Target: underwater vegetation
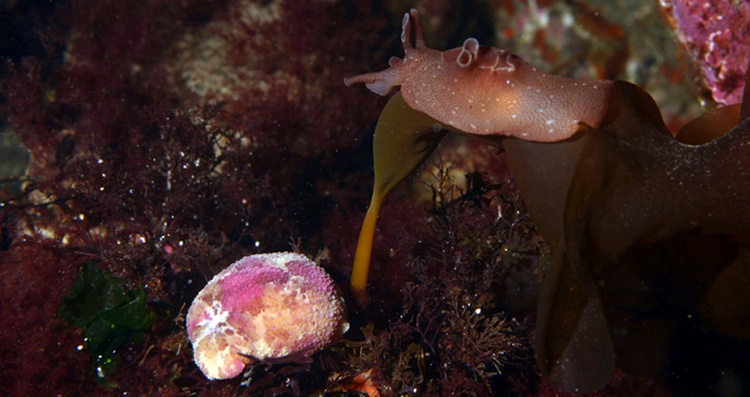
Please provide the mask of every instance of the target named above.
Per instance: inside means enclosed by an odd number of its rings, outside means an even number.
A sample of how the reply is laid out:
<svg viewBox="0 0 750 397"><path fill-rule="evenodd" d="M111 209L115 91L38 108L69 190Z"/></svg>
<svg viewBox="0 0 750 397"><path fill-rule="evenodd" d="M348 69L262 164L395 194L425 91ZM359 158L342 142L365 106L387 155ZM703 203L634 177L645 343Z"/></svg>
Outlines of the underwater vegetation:
<svg viewBox="0 0 750 397"><path fill-rule="evenodd" d="M0 176L0 315L10 323L0 333L0 395L287 396L565 395L535 357L550 356L550 368L574 329L559 326L558 318L537 314L537 305L556 312L559 302L570 302L569 318L582 318L578 297L602 304L607 322L579 324L617 325L613 340L617 357L610 377L588 369L569 370L572 379L602 386L595 396L740 394L748 388L747 343L719 332L727 317L712 309L731 300L715 291L734 292L742 281L742 265L721 273L743 250L741 242L711 237L712 250L685 253L697 262L722 257L704 272L676 274L671 266L660 267L649 281L655 297L644 302L648 289L623 298L598 285L582 295L546 299L555 280L576 280L590 262L606 259L605 287L617 281L629 293L630 281L608 271L625 262L634 277L641 274L636 264L671 263L684 246L704 247L707 240L694 233L644 250L626 248L624 257L607 258L596 237L618 225L598 202L610 192L593 183L575 183L582 224L601 213L605 227L563 230L567 245L584 245L575 272L559 271L561 243L552 242L517 164L518 157L497 143L431 129L436 120L408 107L393 125L404 132L427 123L434 134L422 142L433 154L414 170L386 161L405 181L392 180L374 232L366 296L350 287L349 274L372 186L373 165L381 181L383 130L376 120L392 120L394 101L343 85L343 77L380 68L400 49L401 16L413 6L420 10L430 48L451 48L474 36L460 59L482 57L485 43L494 43L550 74L590 81L621 78L644 87L658 102L669 129L675 131L698 113L698 93L712 109L712 90L723 87L735 96L742 81L733 68L711 80L684 66L699 58L718 62L727 52L676 55L679 24L667 25L654 2L565 1L456 1L234 0L200 1L21 0L0 2L0 133L7 142L19 141L29 158L11 168L25 172ZM345 298L349 329L339 340L307 357L250 360L237 378L210 381L196 363L187 320L190 305L214 276L243 257L284 250L316 260ZM97 372L96 346L85 343L90 324L133 324L132 333L110 358L119 362L102 383ZM658 125L649 101L629 101L621 94L620 118L605 118L602 126L634 117L649 126ZM656 323L674 327L673 337L659 327L653 339L632 338L647 345L627 344L629 314L644 319L644 331ZM633 376L621 352L666 351L664 360ZM617 176L634 168L606 168L631 157L621 153L609 160L589 156ZM707 124L733 128L740 117L719 111ZM670 208L692 201L671 195L650 200ZM665 186L669 184L635 172L630 187L636 195L639 179ZM731 40L717 40L713 47L741 43L742 30L735 29ZM623 83L603 84L610 92L635 93ZM737 22L743 7L723 7L721 12ZM741 313L743 296L737 295L736 306L726 305L730 317ZM113 297L109 309L83 297ZM548 329L549 345L542 344L534 329ZM127 306L135 309L128 318L111 318ZM703 126L685 128L701 140ZM100 333L104 340L116 341L119 334ZM710 180L695 179L691 193ZM725 289L710 285L712 280L726 280ZM711 36L719 27L701 22ZM71 315L78 302L89 308ZM601 358L596 353L565 357ZM402 149L405 141L384 140ZM677 177L695 168L675 169Z"/></svg>
<svg viewBox="0 0 750 397"><path fill-rule="evenodd" d="M102 272L94 262L85 262L68 296L64 298L59 314L72 326L83 328L83 335L86 347L94 358L95 369L100 382L106 382L106 377L113 374L119 365L121 360L118 354L119 350L126 345L141 343L155 320L155 313L146 305L146 294L144 289L123 291L123 280Z"/></svg>
<svg viewBox="0 0 750 397"><path fill-rule="evenodd" d="M217 2L213 3L161 1L133 6L118 2L75 2L58 2L52 10L18 6L11 11L36 30L29 33L40 46L39 53L13 53L2 60L2 109L4 133L16 133L32 157L25 173L11 182L22 191L2 190L2 269L23 278L8 278L4 296L8 318L21 317L45 326L28 326L24 320L2 331L5 338L39 349L3 348L2 391L13 395L48 394L51 390L64 395L109 395L117 392L95 388L90 352L77 350L84 337L64 328L65 320L49 321L69 294L83 261L96 261L102 269L123 280L127 291L143 288L158 317L142 343L125 348L123 365L109 379L134 394L219 393L237 386L209 383L194 364L183 321L188 305L207 281L227 265L249 253L288 250L290 238L300 239L300 249L314 253L340 238L337 220L359 214L358 200L334 202L332 193L363 178L367 170L349 173L353 159L367 156L360 131L352 127L374 121L376 113L338 111L354 105L366 109L365 96L340 96L323 100L322 94L346 89L338 79L350 65L339 62L341 42L362 41L358 48L368 48L371 35L387 25L367 3L352 6L318 2L315 13L328 13L339 24L303 24L312 8L292 2ZM218 24L231 34L233 45L254 48L247 70L264 67L252 81L271 83L295 79L297 90L275 88L262 96L260 90L239 98L202 97L184 88L180 59L199 56L179 44L197 37L221 37ZM268 23L249 22L250 32L231 21L241 9ZM65 363L68 356L81 358L81 362L67 365L67 373L53 378L53 362ZM15 283L39 286L26 295L12 295ZM43 247L37 260L26 254L24 247ZM354 27L372 26L368 34L346 33ZM317 148L297 137L318 135ZM276 40L249 44L263 34ZM317 231L329 223L332 238ZM339 271L349 266L345 261L336 261ZM264 65L269 57L286 60ZM287 56L304 50L308 57ZM54 283L46 294L42 292L45 283ZM337 79L318 78L327 72ZM48 277L63 271L66 277Z"/></svg>
<svg viewBox="0 0 750 397"><path fill-rule="evenodd" d="M750 340L747 246L750 233L750 176L746 168L750 135L750 84L746 84L743 102L707 113L671 135L653 99L636 85L620 81L585 81L546 74L506 50L480 46L476 38L465 39L463 46L442 52L427 48L417 9L404 14L401 37L405 56L389 58L390 69L345 78L346 85L361 83L382 97L399 88L386 105L374 133L375 181L371 203L361 231L351 279L353 290L365 296L375 225L382 203L390 191L432 153L448 131L474 136L503 148L527 206L550 250L551 262L542 282L537 312L534 348L542 377L563 392L589 393L604 389L615 367L643 377L658 374L668 360L668 352L677 324L698 316L705 327L734 338Z"/></svg>
<svg viewBox="0 0 750 397"><path fill-rule="evenodd" d="M414 275L400 288L398 308L390 308L394 313L385 327L372 322L356 325L343 341L330 349L334 357L341 355L349 358L332 364L336 377L327 390L347 392L377 390L380 395L452 395L459 394L489 396L499 391L523 395L535 390L539 378L532 369L532 357L527 337L529 318L508 316L510 310L522 311L506 298L515 294L522 296L528 291L517 291L513 282L537 277L533 272L543 265L533 260L539 249L535 231L512 194L513 186L509 181L493 181L480 174L460 176L461 181L454 181L449 168L440 160L426 182L430 188L429 216L412 222L409 231L396 232L398 244L392 249L402 257L400 272ZM369 304L387 308L387 302L373 294ZM465 177L468 181L465 189L456 187ZM402 216L414 209L402 208L397 212ZM499 212L506 218L498 222ZM374 289L384 287L375 282ZM350 314L350 320L358 319Z"/></svg>

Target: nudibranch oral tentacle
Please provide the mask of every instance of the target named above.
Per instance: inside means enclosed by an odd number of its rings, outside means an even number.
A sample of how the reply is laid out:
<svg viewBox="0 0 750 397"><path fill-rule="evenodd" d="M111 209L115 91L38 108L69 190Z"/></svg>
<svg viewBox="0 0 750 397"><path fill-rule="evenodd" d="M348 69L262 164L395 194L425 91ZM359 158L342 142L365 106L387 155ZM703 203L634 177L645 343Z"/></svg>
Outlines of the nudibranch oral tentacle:
<svg viewBox="0 0 750 397"><path fill-rule="evenodd" d="M389 94L394 88L403 85L403 77L411 74L405 64L407 60L412 60L412 63L418 63L418 61L424 54L433 52L439 54L439 52L426 47L423 35L423 31L419 19L419 14L413 9L405 14L402 23L402 32L400 37L405 54L404 59L393 57L389 58L389 64L390 68L379 72L371 72L345 78L344 81L347 86L358 83L364 83L367 88L379 95L384 96ZM414 31L413 39L412 37L412 26Z"/></svg>

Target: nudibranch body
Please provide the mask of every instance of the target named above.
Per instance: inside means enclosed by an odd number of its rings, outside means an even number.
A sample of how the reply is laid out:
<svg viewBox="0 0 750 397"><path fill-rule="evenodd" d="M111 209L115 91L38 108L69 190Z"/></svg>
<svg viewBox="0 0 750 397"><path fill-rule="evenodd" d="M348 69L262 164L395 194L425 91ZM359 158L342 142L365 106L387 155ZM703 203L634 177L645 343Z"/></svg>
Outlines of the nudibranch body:
<svg viewBox="0 0 750 397"><path fill-rule="evenodd" d="M240 375L247 364L255 360L276 359L294 355L308 357L339 339L348 328L345 318L344 303L332 281L325 271L303 255L286 252L248 256L233 264L215 276L197 296L189 309L186 320L189 340L193 343L195 362L208 379L228 379Z"/></svg>
<svg viewBox="0 0 750 397"><path fill-rule="evenodd" d="M595 128L600 126L612 85L610 81L585 82L544 73L506 50L482 46L473 38L466 39L463 46L442 52L428 48L425 44L417 10L411 10L403 18L401 39L406 53L403 59L393 57L389 60L390 68L382 71L358 75L345 80L345 84L365 83L368 88L379 95L387 95L395 86L401 86L401 92L406 102L414 109L430 115L439 121L457 130L476 135L505 135L538 142L553 142L567 139L578 131L580 122Z"/></svg>

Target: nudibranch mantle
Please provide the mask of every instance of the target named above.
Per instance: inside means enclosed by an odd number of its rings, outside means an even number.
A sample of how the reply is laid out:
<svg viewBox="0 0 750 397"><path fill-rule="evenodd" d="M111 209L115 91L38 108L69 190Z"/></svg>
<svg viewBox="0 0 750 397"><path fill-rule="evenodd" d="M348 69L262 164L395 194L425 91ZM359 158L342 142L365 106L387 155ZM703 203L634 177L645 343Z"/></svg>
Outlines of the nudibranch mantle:
<svg viewBox="0 0 750 397"><path fill-rule="evenodd" d="M379 95L386 95L399 85L405 101L414 109L433 116L437 120L459 131L475 135L505 135L538 142L555 142L568 139L578 131L581 123L596 128L601 125L612 87L612 81L583 82L542 72L506 50L481 45L473 38L467 39L462 46L443 52L428 48L425 43L417 11L412 9L403 19L401 39L405 53L404 59L393 57L389 60L390 69L362 74L345 79L345 84L365 83L368 88Z"/></svg>

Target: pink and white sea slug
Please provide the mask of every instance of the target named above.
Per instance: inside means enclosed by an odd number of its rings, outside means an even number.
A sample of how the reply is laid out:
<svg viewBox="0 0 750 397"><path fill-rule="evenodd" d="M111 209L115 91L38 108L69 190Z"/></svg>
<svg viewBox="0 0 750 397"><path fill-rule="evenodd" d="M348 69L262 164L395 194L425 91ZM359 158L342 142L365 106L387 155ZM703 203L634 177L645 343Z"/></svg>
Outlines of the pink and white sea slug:
<svg viewBox="0 0 750 397"><path fill-rule="evenodd" d="M534 142L559 142L570 138L580 130L582 123L595 128L601 126L612 87L612 81L582 81L545 73L508 51L492 47L480 46L476 38L466 39L462 46L445 51L434 50L426 46L418 12L413 9L404 15L401 38L405 54L404 58L390 57L389 62L390 68L382 71L366 73L346 78L343 82L347 85L363 83L373 92L385 96L398 87L406 103L413 109L426 114L454 130L477 136L506 136Z"/></svg>
<svg viewBox="0 0 750 397"><path fill-rule="evenodd" d="M229 266L213 278L197 296L189 309L186 320L188 336L193 346L195 362L208 379L228 379L240 375L247 364L260 360L284 358L291 355L309 357L339 339L348 328L345 318L345 305L333 282L326 272L312 261L300 254L285 252L247 256Z"/></svg>

